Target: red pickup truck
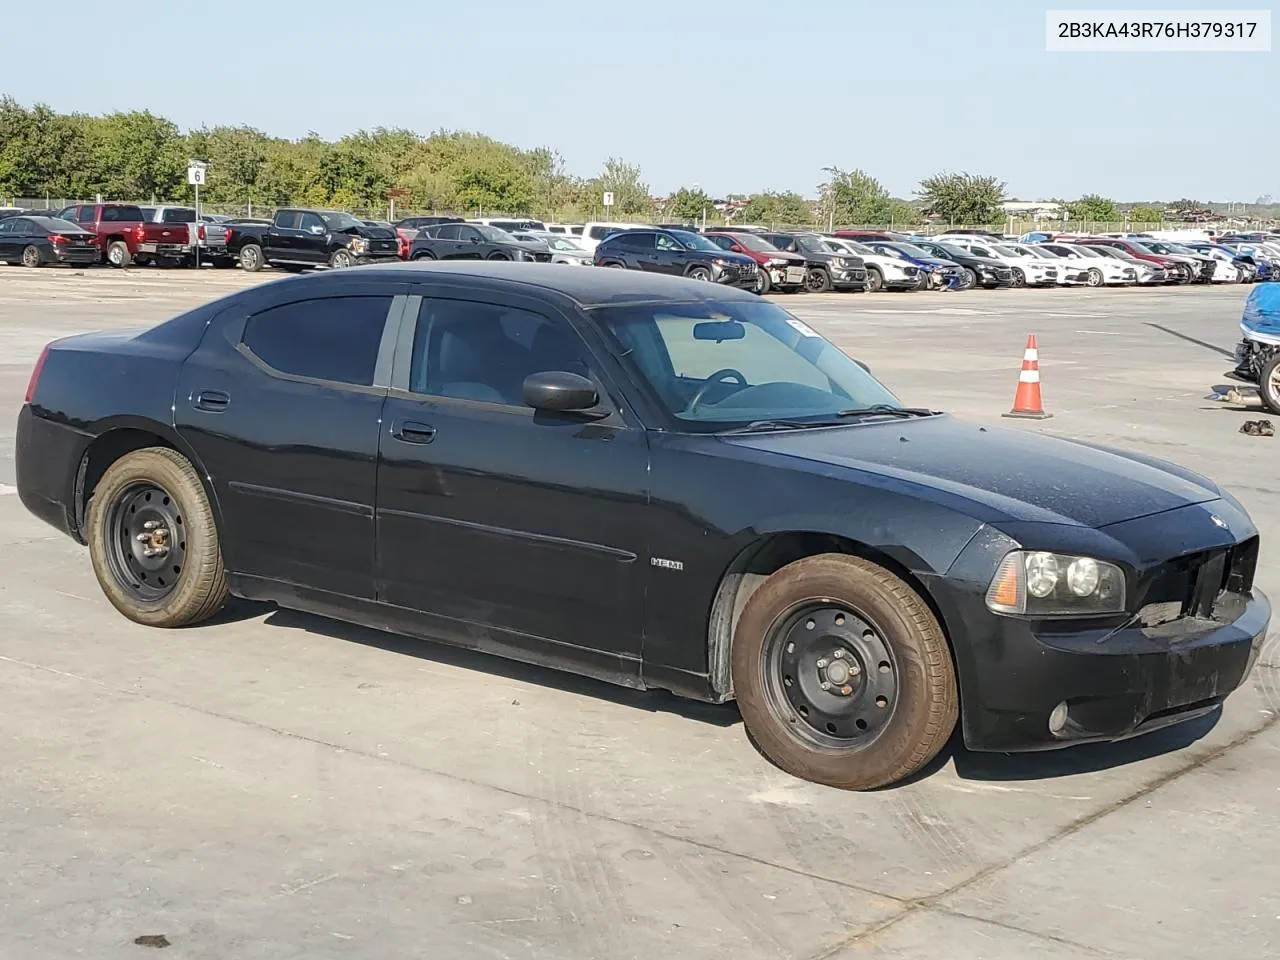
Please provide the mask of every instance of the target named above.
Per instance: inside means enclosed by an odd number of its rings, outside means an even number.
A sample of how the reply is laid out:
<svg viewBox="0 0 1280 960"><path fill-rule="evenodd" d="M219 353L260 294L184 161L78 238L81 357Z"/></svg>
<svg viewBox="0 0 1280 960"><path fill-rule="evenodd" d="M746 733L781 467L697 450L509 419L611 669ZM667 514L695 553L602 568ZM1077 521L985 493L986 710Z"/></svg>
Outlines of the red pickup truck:
<svg viewBox="0 0 1280 960"><path fill-rule="evenodd" d="M73 205L60 211L56 216L76 223L95 234L99 250L112 267L126 267L136 260L140 265L158 260L182 261L191 255L195 242L189 231L194 224L150 222L140 207L132 204L102 203Z"/></svg>

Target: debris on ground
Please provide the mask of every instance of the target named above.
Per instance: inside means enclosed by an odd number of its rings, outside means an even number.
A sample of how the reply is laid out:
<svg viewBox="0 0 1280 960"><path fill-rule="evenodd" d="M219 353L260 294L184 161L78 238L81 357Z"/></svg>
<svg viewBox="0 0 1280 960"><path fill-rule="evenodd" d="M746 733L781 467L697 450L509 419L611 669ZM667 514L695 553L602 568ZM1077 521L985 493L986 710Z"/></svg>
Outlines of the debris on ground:
<svg viewBox="0 0 1280 960"><path fill-rule="evenodd" d="M1272 422L1267 419L1245 421L1242 425L1239 432L1247 435L1256 436L1274 436L1274 428Z"/></svg>

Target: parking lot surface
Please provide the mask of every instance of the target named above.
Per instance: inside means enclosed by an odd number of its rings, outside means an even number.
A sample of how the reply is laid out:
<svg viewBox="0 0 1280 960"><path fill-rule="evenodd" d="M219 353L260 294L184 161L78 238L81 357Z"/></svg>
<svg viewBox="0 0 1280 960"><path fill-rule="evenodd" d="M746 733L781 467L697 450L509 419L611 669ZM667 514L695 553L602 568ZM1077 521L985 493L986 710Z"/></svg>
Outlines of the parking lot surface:
<svg viewBox="0 0 1280 960"><path fill-rule="evenodd" d="M1280 729L1280 653L1275 642L1220 715L1121 744L1028 756L976 755L957 747L910 785L857 795L800 782L772 768L746 743L736 711L631 691L293 613L238 604L209 626L163 633L124 621L98 592L85 551L28 515L14 494L13 426L32 363L47 340L87 330L148 324L267 276L228 271L0 271L0 937L0 958L134 957L137 937L165 936L170 958L622 958L1026 958L1260 958L1280 954ZM1204 399L1228 368L1247 287L796 296L776 299L871 367L906 403L940 408L989 424L1075 436L1155 454L1212 475L1247 506L1264 537L1258 585L1280 597L1280 439L1240 435L1240 422L1261 412ZM1047 421L1007 421L1027 334L1038 336Z"/></svg>

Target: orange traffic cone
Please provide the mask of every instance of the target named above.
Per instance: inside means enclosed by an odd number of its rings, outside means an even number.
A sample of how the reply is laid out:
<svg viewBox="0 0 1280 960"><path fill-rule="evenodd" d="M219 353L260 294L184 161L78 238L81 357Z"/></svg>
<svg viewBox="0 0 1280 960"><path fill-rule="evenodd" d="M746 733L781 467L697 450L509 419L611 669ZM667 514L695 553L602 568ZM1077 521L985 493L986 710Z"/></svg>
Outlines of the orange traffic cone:
<svg viewBox="0 0 1280 960"><path fill-rule="evenodd" d="M1043 419L1051 418L1052 414L1044 412L1042 401L1036 336L1032 333L1028 338L1012 410L1002 416L1014 418Z"/></svg>

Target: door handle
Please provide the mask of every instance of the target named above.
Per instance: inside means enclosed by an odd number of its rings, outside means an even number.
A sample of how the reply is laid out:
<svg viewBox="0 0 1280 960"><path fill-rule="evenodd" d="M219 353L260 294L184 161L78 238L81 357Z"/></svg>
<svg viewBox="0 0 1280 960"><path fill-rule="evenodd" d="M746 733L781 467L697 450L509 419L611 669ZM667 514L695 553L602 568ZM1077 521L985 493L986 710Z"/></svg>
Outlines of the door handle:
<svg viewBox="0 0 1280 960"><path fill-rule="evenodd" d="M403 442L421 444L430 443L435 438L436 430L433 426L413 421L398 421L393 426L391 432L393 437Z"/></svg>
<svg viewBox="0 0 1280 960"><path fill-rule="evenodd" d="M197 409L212 412L220 412L226 409L230 402L230 395L224 392L215 390L202 390L194 393L191 398L192 406Z"/></svg>

